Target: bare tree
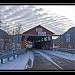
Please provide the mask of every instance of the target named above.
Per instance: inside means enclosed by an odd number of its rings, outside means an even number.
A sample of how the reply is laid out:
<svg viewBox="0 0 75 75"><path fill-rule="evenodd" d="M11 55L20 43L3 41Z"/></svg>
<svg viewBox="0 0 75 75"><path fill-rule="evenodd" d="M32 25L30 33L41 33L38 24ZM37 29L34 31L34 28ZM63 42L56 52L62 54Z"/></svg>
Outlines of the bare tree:
<svg viewBox="0 0 75 75"><path fill-rule="evenodd" d="M22 24L20 23L19 22L15 30L15 33L18 34L21 34L21 32L23 29L22 28ZM18 43L20 43L20 39L19 35L18 36Z"/></svg>
<svg viewBox="0 0 75 75"><path fill-rule="evenodd" d="M16 25L16 31L15 29L16 34L20 34L22 30L22 24L18 23L17 27Z"/></svg>

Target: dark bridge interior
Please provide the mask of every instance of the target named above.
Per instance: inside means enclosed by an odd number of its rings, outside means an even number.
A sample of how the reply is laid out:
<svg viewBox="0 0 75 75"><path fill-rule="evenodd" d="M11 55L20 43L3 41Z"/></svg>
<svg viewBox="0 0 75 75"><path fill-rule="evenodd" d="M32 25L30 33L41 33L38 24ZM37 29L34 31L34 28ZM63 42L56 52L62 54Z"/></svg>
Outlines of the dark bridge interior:
<svg viewBox="0 0 75 75"><path fill-rule="evenodd" d="M50 41L48 36L29 36L27 39L27 40L32 42L33 44L33 48L36 49L50 49L50 45L51 47L50 42ZM46 40L45 41L45 39L46 39Z"/></svg>

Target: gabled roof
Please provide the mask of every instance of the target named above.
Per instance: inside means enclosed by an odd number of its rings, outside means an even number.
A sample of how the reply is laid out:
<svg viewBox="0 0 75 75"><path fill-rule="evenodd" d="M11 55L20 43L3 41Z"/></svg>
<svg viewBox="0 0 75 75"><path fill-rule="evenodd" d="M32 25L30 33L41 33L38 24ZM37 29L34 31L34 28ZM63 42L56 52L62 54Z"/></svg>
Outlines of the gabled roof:
<svg viewBox="0 0 75 75"><path fill-rule="evenodd" d="M55 34L53 32L40 25L37 26L32 28L24 32L23 34L32 30L38 27L40 27L53 34Z"/></svg>

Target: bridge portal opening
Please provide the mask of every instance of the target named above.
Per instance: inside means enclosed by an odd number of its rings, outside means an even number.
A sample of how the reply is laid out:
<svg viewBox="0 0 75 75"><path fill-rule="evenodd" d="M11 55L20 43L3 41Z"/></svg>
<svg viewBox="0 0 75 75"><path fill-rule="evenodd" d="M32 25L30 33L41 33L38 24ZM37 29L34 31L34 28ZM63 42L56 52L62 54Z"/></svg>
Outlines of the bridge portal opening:
<svg viewBox="0 0 75 75"><path fill-rule="evenodd" d="M47 49L51 49L53 45L52 42L52 37L50 36L29 36L27 37L27 41L33 42L32 43L32 48L35 49L43 49L43 50ZM25 39L23 44L22 42L22 48L23 48L27 47L24 45L26 44L25 41L26 43ZM30 45L29 43L29 47L30 49ZM27 44L28 44L28 43L27 42Z"/></svg>

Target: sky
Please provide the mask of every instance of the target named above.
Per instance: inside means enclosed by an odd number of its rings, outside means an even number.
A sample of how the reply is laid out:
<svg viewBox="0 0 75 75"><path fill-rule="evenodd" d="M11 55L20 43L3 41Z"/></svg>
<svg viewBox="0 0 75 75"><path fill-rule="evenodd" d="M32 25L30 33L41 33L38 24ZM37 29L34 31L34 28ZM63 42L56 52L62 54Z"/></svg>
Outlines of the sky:
<svg viewBox="0 0 75 75"><path fill-rule="evenodd" d="M75 5L0 5L0 19L2 22L1 26L0 27L4 28L3 27L12 32L16 28L18 24L22 24L21 30L22 28L21 33L22 33L40 24L41 25L44 27L45 27L56 34L62 34L68 30L69 28L74 27L75 27L75 13L74 15L75 11Z"/></svg>

